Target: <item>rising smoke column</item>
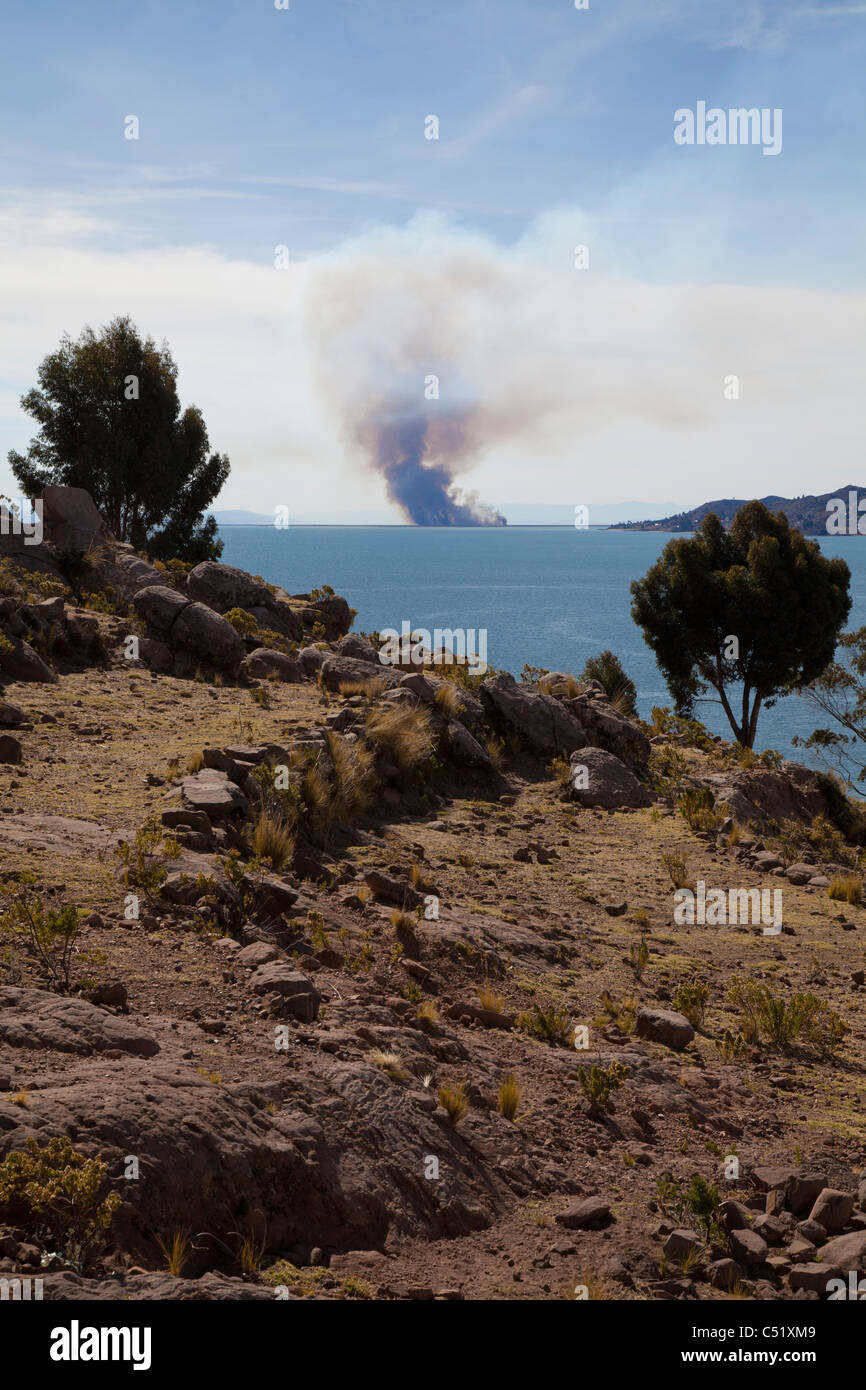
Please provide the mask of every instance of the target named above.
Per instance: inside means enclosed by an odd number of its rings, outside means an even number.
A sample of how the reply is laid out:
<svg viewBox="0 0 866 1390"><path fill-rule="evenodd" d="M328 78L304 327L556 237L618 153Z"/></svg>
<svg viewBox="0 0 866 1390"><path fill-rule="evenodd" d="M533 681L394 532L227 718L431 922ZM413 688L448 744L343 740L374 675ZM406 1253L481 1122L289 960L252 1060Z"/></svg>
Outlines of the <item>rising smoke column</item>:
<svg viewBox="0 0 866 1390"><path fill-rule="evenodd" d="M468 409L440 415L428 415L409 408L391 408L380 406L358 422L356 439L385 481L388 496L414 524L433 526L499 526L507 524L504 516L480 501L474 493L465 493L456 485L455 476L466 468L477 447L471 432L472 413Z"/></svg>

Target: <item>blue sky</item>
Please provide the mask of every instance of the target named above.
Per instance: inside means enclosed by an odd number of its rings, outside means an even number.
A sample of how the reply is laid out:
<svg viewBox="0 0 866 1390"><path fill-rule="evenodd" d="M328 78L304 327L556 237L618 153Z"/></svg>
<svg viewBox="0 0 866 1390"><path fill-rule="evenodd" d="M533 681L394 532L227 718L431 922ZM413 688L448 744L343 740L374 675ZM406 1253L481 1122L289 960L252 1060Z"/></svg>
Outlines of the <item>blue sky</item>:
<svg viewBox="0 0 866 1390"><path fill-rule="evenodd" d="M401 397L426 362L461 399L479 402L479 438L464 481L494 502L674 498L687 502L738 491L819 491L861 477L864 292L863 86L866 4L595 0L582 12L569 0L294 0L285 12L266 0L117 4L50 2L6 12L0 66L3 140L0 209L0 418L7 447L21 447L32 432L16 401L61 333L128 311L154 337L168 337L181 368L181 391L205 410L213 446L230 452L235 468L222 503L265 510L285 500L293 511L384 504L383 488L353 441L353 416L372 395ZM706 104L783 109L783 150L775 159L752 147L677 147L672 138L674 110ZM581 280L571 261L575 243L589 244L592 268ZM742 399L720 404L723 375L741 376ZM273 268L275 246L290 247L288 275ZM139 117L140 140L124 140L124 117ZM424 140L424 118L437 115L440 139Z"/></svg>

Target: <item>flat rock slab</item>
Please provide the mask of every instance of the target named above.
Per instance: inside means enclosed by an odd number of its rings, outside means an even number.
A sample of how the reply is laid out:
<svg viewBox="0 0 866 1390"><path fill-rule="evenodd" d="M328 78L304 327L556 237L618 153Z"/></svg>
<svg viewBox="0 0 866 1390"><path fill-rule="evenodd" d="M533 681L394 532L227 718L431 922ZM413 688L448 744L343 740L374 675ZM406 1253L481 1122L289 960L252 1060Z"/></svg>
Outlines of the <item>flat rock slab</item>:
<svg viewBox="0 0 866 1390"><path fill-rule="evenodd" d="M107 849L116 843L116 833L94 822L61 816L30 814L0 817L0 842L16 845L29 845L36 849L51 849L66 852L77 852Z"/></svg>
<svg viewBox="0 0 866 1390"><path fill-rule="evenodd" d="M0 1040L10 1046L31 1049L45 1049L88 1055L114 1049L139 1057L150 1057L160 1051L159 1044L135 1025L83 1000L56 995L45 991L12 987L0 990Z"/></svg>
<svg viewBox="0 0 866 1390"><path fill-rule="evenodd" d="M184 802L193 809L204 812L211 821L225 819L236 812L247 812L248 800L226 773L216 769L204 768L198 773L183 780L182 787Z"/></svg>

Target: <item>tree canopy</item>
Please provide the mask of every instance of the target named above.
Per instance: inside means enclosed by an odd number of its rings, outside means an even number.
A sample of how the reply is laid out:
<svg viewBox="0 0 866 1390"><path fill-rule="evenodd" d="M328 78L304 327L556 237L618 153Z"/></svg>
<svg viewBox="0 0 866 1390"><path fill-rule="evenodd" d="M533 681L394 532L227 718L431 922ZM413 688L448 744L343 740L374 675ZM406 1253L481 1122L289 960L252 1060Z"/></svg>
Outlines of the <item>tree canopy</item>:
<svg viewBox="0 0 866 1390"><path fill-rule="evenodd" d="M695 701L714 688L738 742L753 747L760 708L772 705L780 694L798 690L815 680L833 660L839 635L851 608L849 568L842 558L825 558L817 544L791 527L783 512L773 514L754 500L738 510L727 533L715 513L706 516L694 537L672 540L642 580L632 583L632 615L655 655L680 715L693 715Z"/></svg>
<svg viewBox="0 0 866 1390"><path fill-rule="evenodd" d="M97 333L87 326L76 341L64 334L58 349L45 358L37 371L39 385L21 398L22 407L40 426L25 455L12 451L8 457L15 477L27 497L37 497L48 483L86 488L117 538L164 560L176 556L191 562L218 558L222 550L214 518L203 515L226 481L231 466L226 455L210 454L208 435L201 412L192 405L182 411L177 391L177 368L166 343L159 348L150 336L144 339L128 317L118 317Z"/></svg>

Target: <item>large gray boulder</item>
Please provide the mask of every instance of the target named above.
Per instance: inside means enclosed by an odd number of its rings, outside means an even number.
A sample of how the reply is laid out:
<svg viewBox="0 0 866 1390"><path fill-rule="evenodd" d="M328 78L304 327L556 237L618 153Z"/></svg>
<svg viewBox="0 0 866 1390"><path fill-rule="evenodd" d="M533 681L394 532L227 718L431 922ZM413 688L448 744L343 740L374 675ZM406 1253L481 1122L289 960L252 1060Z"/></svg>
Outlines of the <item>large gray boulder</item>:
<svg viewBox="0 0 866 1390"><path fill-rule="evenodd" d="M5 636L5 640L0 641L0 677L7 682L56 683L58 678L31 646L23 638Z"/></svg>
<svg viewBox="0 0 866 1390"><path fill-rule="evenodd" d="M544 754L569 753L586 745L588 740L582 723L561 701L527 684L518 684L509 673L486 678L481 687L481 698L486 708L516 730L535 752Z"/></svg>
<svg viewBox="0 0 866 1390"><path fill-rule="evenodd" d="M49 485L44 487L42 495L43 523L46 538L60 549L72 548L86 552L91 546L105 540L109 533L106 523L86 490L75 487Z"/></svg>
<svg viewBox="0 0 866 1390"><path fill-rule="evenodd" d="M305 670L298 660L274 649L259 647L248 654L242 663L241 670L242 674L257 679L265 679L273 677L282 682L299 683L305 679Z"/></svg>
<svg viewBox="0 0 866 1390"><path fill-rule="evenodd" d="M370 663L377 666L380 664L378 651L368 640L355 633L349 633L341 639L338 649L340 655Z"/></svg>
<svg viewBox="0 0 866 1390"><path fill-rule="evenodd" d="M140 588L135 594L133 600L133 609L145 622L150 632L158 638L170 637L174 623L190 601L176 590L162 583Z"/></svg>
<svg viewBox="0 0 866 1390"><path fill-rule="evenodd" d="M572 753L567 792L570 799L583 806L611 809L646 807L652 800L646 788L620 759L603 749L595 747L586 747Z"/></svg>
<svg viewBox="0 0 866 1390"><path fill-rule="evenodd" d="M136 1056L149 1057L159 1052L159 1044L136 1024L80 999L61 996L42 990L11 987L0 990L0 1041L10 1047L40 1051L49 1050L86 1055L113 1050Z"/></svg>

